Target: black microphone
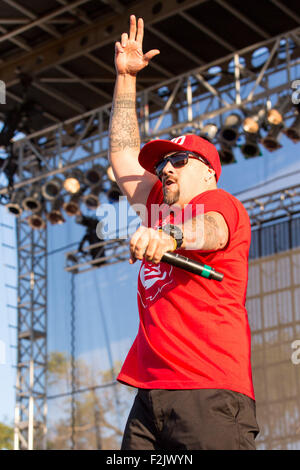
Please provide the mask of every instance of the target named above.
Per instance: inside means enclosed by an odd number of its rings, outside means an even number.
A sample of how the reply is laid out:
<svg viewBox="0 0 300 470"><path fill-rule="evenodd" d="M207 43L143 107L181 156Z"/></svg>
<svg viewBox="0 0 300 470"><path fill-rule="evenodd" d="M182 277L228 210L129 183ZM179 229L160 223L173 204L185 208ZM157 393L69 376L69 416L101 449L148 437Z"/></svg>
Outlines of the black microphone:
<svg viewBox="0 0 300 470"><path fill-rule="evenodd" d="M166 252L161 259L161 261L182 269L195 274L199 275L208 279L211 279L219 281L223 281L224 274L219 272L215 271L215 269L209 266L175 253L171 252Z"/></svg>

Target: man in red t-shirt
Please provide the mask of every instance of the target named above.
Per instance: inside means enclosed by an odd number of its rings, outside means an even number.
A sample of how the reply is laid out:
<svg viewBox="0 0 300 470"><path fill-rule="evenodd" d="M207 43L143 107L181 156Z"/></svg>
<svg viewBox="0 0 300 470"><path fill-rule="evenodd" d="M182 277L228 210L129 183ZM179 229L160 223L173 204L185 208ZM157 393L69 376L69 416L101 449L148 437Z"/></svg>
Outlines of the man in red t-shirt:
<svg viewBox="0 0 300 470"><path fill-rule="evenodd" d="M218 151L210 142L195 135L184 135L170 140L155 140L148 143L141 149L136 111L136 74L160 51L152 50L144 55L142 51L143 20L130 16L130 34L122 33L121 42L116 43L115 61L117 76L110 127L110 159L117 182L131 204L140 209L142 203L147 209L147 218L130 240L131 262L142 260L138 282L138 302L140 321L138 333L118 377L120 382L136 387L138 391L123 436L122 449L159 449L163 450L196 449L255 449L254 440L258 432L255 414L255 400L252 382L250 352L250 332L245 304L248 274L248 258L251 235L249 217L241 202L225 191L217 188L217 182L222 171ZM222 282L209 280L162 262L162 256L171 250L205 264L224 274Z"/></svg>

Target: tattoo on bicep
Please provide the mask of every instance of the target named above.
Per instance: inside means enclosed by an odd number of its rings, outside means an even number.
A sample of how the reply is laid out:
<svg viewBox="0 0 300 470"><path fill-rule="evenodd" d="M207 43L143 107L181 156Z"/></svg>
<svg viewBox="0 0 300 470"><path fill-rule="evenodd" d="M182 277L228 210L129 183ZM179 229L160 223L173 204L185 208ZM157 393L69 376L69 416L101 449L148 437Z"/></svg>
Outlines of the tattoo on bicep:
<svg viewBox="0 0 300 470"><path fill-rule="evenodd" d="M214 217L208 215L204 215L204 229L205 245L208 244L211 246L216 246L219 242L218 233L219 229L218 225Z"/></svg>

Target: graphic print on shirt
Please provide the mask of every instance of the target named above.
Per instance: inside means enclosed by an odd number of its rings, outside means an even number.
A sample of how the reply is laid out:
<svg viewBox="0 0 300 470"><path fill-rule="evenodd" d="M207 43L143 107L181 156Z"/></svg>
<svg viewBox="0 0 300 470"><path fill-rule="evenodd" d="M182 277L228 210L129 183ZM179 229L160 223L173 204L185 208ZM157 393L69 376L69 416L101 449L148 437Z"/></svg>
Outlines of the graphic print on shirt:
<svg viewBox="0 0 300 470"><path fill-rule="evenodd" d="M149 306L149 303L153 302L160 293L164 290L166 286L170 285L174 281L171 275L174 266L170 266L164 263L160 263L157 265L153 263L144 262L141 267L139 275L139 278L144 290L144 296L138 289L138 294L142 303L144 307ZM144 305L143 299L146 300L148 305Z"/></svg>

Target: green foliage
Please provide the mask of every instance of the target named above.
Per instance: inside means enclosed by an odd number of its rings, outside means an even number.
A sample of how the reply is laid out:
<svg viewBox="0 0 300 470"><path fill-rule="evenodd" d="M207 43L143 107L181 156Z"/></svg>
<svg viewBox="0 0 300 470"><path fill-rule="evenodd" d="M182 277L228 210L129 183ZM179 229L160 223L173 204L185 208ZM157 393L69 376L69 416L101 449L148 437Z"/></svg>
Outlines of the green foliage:
<svg viewBox="0 0 300 470"><path fill-rule="evenodd" d="M12 450L13 448L13 432L14 434L13 428L3 423L0 423L0 449L5 449Z"/></svg>

